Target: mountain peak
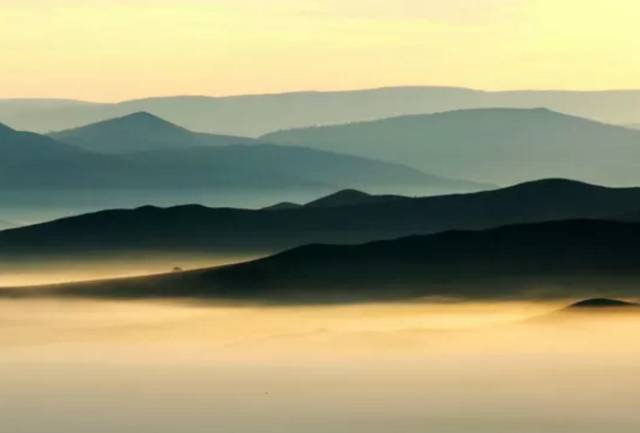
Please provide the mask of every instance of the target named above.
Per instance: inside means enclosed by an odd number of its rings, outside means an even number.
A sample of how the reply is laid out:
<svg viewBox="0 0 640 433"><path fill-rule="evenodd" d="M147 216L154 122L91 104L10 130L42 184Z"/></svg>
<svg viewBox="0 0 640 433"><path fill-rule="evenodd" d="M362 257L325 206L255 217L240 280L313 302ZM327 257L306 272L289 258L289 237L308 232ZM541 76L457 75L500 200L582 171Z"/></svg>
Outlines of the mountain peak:
<svg viewBox="0 0 640 433"><path fill-rule="evenodd" d="M148 112L143 111L139 111L119 117L113 118L76 128L58 132L51 134L55 137L63 139L73 139L76 137L82 137L106 134L123 134L139 136L147 136L150 134L167 134L167 133L183 135L189 133L189 131Z"/></svg>
<svg viewBox="0 0 640 433"><path fill-rule="evenodd" d="M344 189L337 192L307 203L305 206L312 207L330 207L347 205L360 204L375 196L358 190L352 189Z"/></svg>
<svg viewBox="0 0 640 433"><path fill-rule="evenodd" d="M182 128L157 116L145 111L139 111L123 116L111 119L85 126L85 128L109 127L132 128L170 128L175 130L186 131Z"/></svg>
<svg viewBox="0 0 640 433"><path fill-rule="evenodd" d="M341 198L348 199L360 199L368 197L371 197L371 194L358 190L354 189L343 189L325 197L326 198L343 199Z"/></svg>
<svg viewBox="0 0 640 433"><path fill-rule="evenodd" d="M85 149L107 153L114 153L129 152L188 146L193 145L195 134L183 128L147 112L142 111L76 128L51 134L53 138ZM179 146L174 145L177 141Z"/></svg>
<svg viewBox="0 0 640 433"><path fill-rule="evenodd" d="M124 120L128 119L135 120L139 120L154 121L171 124L171 123L147 111L139 111L129 114L125 115L113 120Z"/></svg>
<svg viewBox="0 0 640 433"><path fill-rule="evenodd" d="M541 179L519 183L515 185L503 188L507 190L512 189L524 190L525 189L545 191L546 190L550 191L571 190L598 189L602 189L606 187L576 180L563 178L545 178Z"/></svg>
<svg viewBox="0 0 640 433"><path fill-rule="evenodd" d="M261 210L272 211L288 210L300 208L301 206L302 205L292 202L284 201L286 202L280 202L273 205L262 208Z"/></svg>
<svg viewBox="0 0 640 433"><path fill-rule="evenodd" d="M351 206L369 204L376 204L399 200L409 200L408 197L397 195L372 195L365 192L353 189L344 189L337 192L315 200L304 205L306 207L332 207Z"/></svg>
<svg viewBox="0 0 640 433"><path fill-rule="evenodd" d="M197 133L184 128L146 111L137 111L132 113L76 128L49 134L56 139L95 152L116 154L146 151L181 149L203 146L219 146L232 144L253 143L254 140L242 137Z"/></svg>
<svg viewBox="0 0 640 433"><path fill-rule="evenodd" d="M155 115L154 115L147 111L139 111L120 117L123 118L140 118L155 119L162 120L161 118Z"/></svg>

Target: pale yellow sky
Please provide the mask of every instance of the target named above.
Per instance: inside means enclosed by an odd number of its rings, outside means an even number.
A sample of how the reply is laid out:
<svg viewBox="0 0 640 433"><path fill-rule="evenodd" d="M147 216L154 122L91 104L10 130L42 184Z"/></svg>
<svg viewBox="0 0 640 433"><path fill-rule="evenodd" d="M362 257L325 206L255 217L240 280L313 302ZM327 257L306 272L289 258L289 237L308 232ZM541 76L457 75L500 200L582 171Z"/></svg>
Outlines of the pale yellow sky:
<svg viewBox="0 0 640 433"><path fill-rule="evenodd" d="M586 89L640 88L640 1L634 0L210 0L0 0L0 97L63 97L108 101L155 95L182 94L222 95L307 90L347 89L397 85L446 85L493 89L539 88Z"/></svg>

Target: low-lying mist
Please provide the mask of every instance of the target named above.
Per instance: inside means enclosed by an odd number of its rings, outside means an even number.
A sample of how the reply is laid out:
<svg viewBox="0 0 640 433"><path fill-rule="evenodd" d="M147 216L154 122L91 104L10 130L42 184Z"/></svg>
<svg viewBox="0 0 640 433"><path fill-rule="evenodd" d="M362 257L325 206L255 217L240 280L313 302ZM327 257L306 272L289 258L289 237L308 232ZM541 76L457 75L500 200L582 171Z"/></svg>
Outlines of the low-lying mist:
<svg viewBox="0 0 640 433"><path fill-rule="evenodd" d="M253 255L241 254L234 255L209 253L198 254L194 253L169 252L165 253L151 252L153 253L108 254L77 256L72 259L33 258L27 259L3 260L0 264L0 287L15 287L40 285L130 277L167 273L176 271L198 269L219 266L246 261L260 257L257 253Z"/></svg>
<svg viewBox="0 0 640 433"><path fill-rule="evenodd" d="M302 307L239 307L181 303L54 300L1 300L0 305L0 375L4 380L0 401L3 431L30 433L127 433L150 431L163 433L238 432L344 432L533 433L636 432L640 423L636 403L640 397L640 316L636 313L618 313L600 309L569 313L562 310L575 299L550 302L405 303Z"/></svg>

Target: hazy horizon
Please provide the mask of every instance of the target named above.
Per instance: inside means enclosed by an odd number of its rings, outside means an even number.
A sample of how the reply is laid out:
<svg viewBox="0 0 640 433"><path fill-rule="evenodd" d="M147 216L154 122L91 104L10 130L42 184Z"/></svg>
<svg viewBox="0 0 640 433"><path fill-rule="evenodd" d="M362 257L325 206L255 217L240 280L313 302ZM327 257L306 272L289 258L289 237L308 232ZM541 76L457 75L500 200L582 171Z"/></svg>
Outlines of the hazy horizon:
<svg viewBox="0 0 640 433"><path fill-rule="evenodd" d="M218 99L267 96L281 96L303 94L325 93L329 94L336 93L353 93L375 91L391 89L459 89L491 94L496 93L523 93L534 92L565 93L569 94L574 93L613 93L640 92L640 83L637 87L603 88L566 88L554 87L532 88L523 87L503 88L486 88L424 83L423 84L397 83L387 85L364 87L322 88L306 88L282 90L262 91L258 90L246 93L198 93L153 93L126 98L113 100L83 99L64 96L45 97L35 96L25 96L5 97L0 94L0 102L36 101L51 101L105 105L136 101L141 101L158 99L185 98L209 98ZM464 110L470 108L461 108L458 110ZM456 111L456 109L442 111ZM497 107L501 108L512 108L510 107Z"/></svg>

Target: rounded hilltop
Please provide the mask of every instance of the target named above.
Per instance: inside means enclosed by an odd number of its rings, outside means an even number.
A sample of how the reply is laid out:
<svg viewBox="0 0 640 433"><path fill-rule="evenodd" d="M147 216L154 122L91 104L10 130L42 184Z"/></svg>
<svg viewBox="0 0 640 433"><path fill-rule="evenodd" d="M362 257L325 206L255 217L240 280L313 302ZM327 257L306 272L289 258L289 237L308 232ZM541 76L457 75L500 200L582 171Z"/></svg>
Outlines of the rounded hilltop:
<svg viewBox="0 0 640 433"><path fill-rule="evenodd" d="M613 299L605 298L592 298L575 303L567 308L571 310L578 309L587 309L610 308L640 308L640 304Z"/></svg>

